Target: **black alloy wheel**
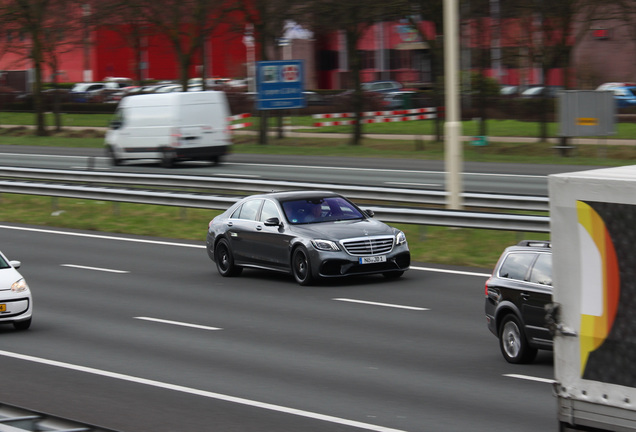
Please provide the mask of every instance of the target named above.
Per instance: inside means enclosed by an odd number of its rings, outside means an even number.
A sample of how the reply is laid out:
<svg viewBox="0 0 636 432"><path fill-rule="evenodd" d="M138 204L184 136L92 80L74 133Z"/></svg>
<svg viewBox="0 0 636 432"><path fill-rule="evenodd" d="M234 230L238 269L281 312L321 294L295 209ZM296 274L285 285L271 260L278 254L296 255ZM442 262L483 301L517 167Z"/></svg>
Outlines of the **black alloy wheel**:
<svg viewBox="0 0 636 432"><path fill-rule="evenodd" d="M240 275L242 271L242 267L239 267L234 264L234 259L228 243L226 239L221 239L218 243L215 248L215 252L214 256L219 274L224 277L229 277L236 276Z"/></svg>
<svg viewBox="0 0 636 432"><path fill-rule="evenodd" d="M311 270L311 265L306 252L303 248L299 247L294 250L292 258L292 271L296 282L302 286L306 286L311 285L314 281Z"/></svg>

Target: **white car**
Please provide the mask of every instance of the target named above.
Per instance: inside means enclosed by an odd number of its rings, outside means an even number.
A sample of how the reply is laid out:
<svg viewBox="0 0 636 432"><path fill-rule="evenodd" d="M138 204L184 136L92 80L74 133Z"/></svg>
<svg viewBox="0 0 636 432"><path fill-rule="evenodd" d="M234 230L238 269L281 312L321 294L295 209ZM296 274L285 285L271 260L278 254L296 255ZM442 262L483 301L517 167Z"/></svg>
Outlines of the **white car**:
<svg viewBox="0 0 636 432"><path fill-rule="evenodd" d="M30 290L25 280L17 270L22 264L18 261L9 261L0 251L0 324L7 323L12 323L15 329L20 330L26 330L31 326L33 304Z"/></svg>

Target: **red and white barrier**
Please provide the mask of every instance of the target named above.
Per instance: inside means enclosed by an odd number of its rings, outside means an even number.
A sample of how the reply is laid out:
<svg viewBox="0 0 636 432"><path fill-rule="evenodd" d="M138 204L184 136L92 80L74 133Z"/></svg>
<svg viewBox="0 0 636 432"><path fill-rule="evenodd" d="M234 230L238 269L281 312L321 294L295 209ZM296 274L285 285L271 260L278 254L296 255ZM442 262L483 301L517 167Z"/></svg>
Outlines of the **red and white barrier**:
<svg viewBox="0 0 636 432"><path fill-rule="evenodd" d="M251 113L241 113L243 114L239 114L232 116L228 117L228 121L232 121L239 120L251 117ZM229 125L229 129L232 130L239 129L251 126L252 125L251 121L246 123L241 123L237 124Z"/></svg>
<svg viewBox="0 0 636 432"><path fill-rule="evenodd" d="M361 120L362 124L378 123L391 122L397 122L418 120L431 119L436 118L436 114L423 114L421 115L410 116L390 117L370 118ZM314 123L314 127L336 126L347 125L351 125L355 124L356 120L343 120L345 121L325 122L318 122Z"/></svg>
<svg viewBox="0 0 636 432"><path fill-rule="evenodd" d="M371 111L361 113L362 117L373 117L371 118L364 118L359 121L363 124L375 123L408 121L430 119L436 118L438 109L433 107L423 108L388 111ZM350 118L355 117L355 113L335 113L333 114L318 114L311 116L315 119ZM314 123L314 127L350 125L355 124L355 120L342 120L344 121L326 122L318 122Z"/></svg>

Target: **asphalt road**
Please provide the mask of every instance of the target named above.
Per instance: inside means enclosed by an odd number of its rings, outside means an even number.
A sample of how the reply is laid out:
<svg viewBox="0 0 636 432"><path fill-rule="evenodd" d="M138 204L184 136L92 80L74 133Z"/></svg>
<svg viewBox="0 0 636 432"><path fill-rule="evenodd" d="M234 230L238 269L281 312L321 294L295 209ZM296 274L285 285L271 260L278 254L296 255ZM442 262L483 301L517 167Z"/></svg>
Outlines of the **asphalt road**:
<svg viewBox="0 0 636 432"><path fill-rule="evenodd" d="M162 168L155 162L144 161L128 163L120 167L112 167L101 149L85 149L13 146L0 145L0 165L58 169L88 169L143 173L165 173L185 175L251 178L257 181L261 179L405 188L432 190L445 190L445 169L443 161L403 159L360 158L237 154L230 154L221 165L215 166L202 162L184 162L169 170ZM462 176L463 190L467 192L513 194L536 196L547 196L547 174L583 170L595 167L560 165L537 165L465 162Z"/></svg>
<svg viewBox="0 0 636 432"><path fill-rule="evenodd" d="M238 278L221 278L207 257L202 242L188 242L2 224L0 228L0 249L11 259L22 260L22 271L34 294L35 314L31 330L16 333L11 326L0 326L1 400L7 403L124 432L225 431L251 432L417 431L470 432L557 430L556 405L549 382L553 376L551 353L541 353L535 365L510 365L501 358L495 337L487 331L483 311L483 288L489 269L434 269L417 264L398 281L387 281L379 275L326 283L313 287L298 287L290 276L247 270Z"/></svg>

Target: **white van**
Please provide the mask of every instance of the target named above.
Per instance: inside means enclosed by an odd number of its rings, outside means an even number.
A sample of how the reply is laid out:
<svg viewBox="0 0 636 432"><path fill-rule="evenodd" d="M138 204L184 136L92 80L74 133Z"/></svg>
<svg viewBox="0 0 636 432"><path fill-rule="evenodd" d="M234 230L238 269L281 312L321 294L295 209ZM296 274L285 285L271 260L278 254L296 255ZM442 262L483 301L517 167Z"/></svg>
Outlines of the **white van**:
<svg viewBox="0 0 636 432"><path fill-rule="evenodd" d="M228 118L229 110L225 93L216 91L204 91L200 92L178 92L129 96L122 99L106 134L105 143L107 152L114 165L119 165L126 159L159 159L164 167L171 167L175 161L188 160L207 160L217 164L226 153L231 143L231 138Z"/></svg>

